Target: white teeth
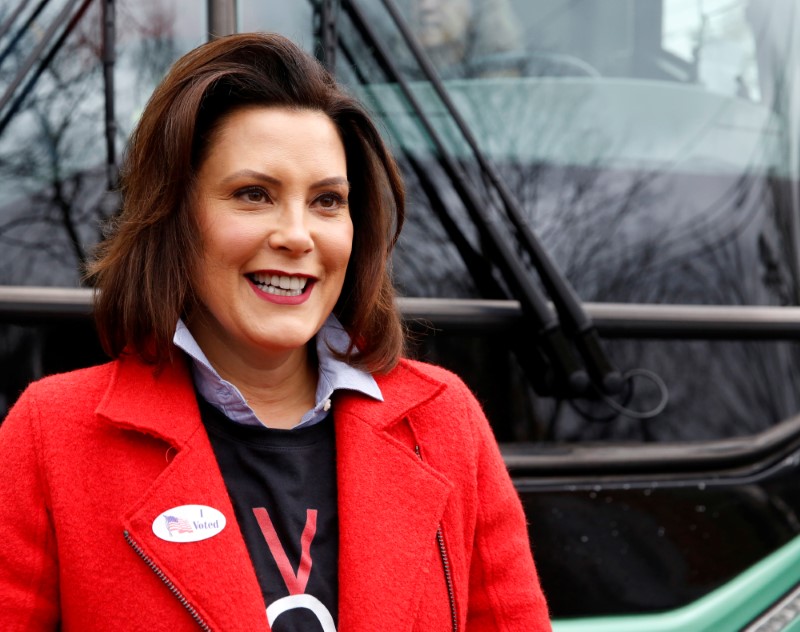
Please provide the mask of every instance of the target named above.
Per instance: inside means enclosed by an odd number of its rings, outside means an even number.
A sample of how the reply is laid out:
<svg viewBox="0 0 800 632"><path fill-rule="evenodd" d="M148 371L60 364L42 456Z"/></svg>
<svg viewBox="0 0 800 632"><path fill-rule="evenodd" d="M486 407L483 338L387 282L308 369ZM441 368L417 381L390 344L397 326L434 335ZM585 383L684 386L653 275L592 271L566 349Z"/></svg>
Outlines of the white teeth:
<svg viewBox="0 0 800 632"><path fill-rule="evenodd" d="M308 279L303 277L290 276L284 275L271 275L259 273L253 273L252 278L255 283L259 285L260 289L268 293L284 296L296 296L300 295L307 285Z"/></svg>
<svg viewBox="0 0 800 632"><path fill-rule="evenodd" d="M260 286L263 292L271 294L282 296L299 296L302 292L298 290L287 290L275 287L271 285L263 285L265 286Z"/></svg>

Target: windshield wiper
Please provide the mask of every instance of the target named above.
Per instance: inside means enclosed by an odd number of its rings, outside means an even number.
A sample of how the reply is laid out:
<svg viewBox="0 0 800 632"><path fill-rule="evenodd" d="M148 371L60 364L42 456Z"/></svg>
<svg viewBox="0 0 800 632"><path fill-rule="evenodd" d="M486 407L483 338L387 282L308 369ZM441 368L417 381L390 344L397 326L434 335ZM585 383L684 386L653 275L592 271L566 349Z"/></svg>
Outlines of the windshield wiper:
<svg viewBox="0 0 800 632"><path fill-rule="evenodd" d="M616 394L622 390L623 380L619 371L614 368L603 349L596 329L583 308L573 288L560 272L530 227L518 202L492 163L488 161L469 127L448 94L427 55L421 47L392 0L381 0L420 67L425 78L431 85L470 148L480 168L498 193L508 216L517 232L518 240L530 258L557 311L562 325L579 350L593 382L606 394Z"/></svg>
<svg viewBox="0 0 800 632"><path fill-rule="evenodd" d="M602 346L596 329L583 308L573 288L560 272L530 227L519 204L495 168L487 159L470 129L444 87L435 69L392 0L381 1L413 55L425 78L431 85L472 152L481 170L497 192L505 210L517 233L518 241L530 258L555 307L565 331L576 345L595 384L604 394L618 394L624 386L622 375L610 362ZM525 275L525 270L511 269L512 273Z"/></svg>
<svg viewBox="0 0 800 632"><path fill-rule="evenodd" d="M511 298L503 287L493 276L491 262L481 253L474 248L464 234L442 198L438 183L429 166L424 164L406 148L401 146L398 149L418 180L418 185L429 201L431 207L460 256L475 286L485 299L507 300ZM534 389L540 393L553 393L556 389L555 381L550 362L543 354L537 342L527 335L527 329L522 329L521 333L525 336L512 351L516 354L520 365ZM361 69L356 55L350 48L350 43L344 38L339 37L340 50L359 84L369 85L370 81ZM396 135L391 120L384 121L392 133ZM462 200L466 207L471 200ZM424 322L430 321L423 317Z"/></svg>
<svg viewBox="0 0 800 632"><path fill-rule="evenodd" d="M339 0L318 0L319 4L315 6L314 18L315 22L314 28L316 36L316 56L332 75L336 75L336 56L338 35L337 30L337 19L339 7Z"/></svg>
<svg viewBox="0 0 800 632"><path fill-rule="evenodd" d="M0 53L0 66L9 54L15 49L18 42L30 27L33 22L51 0L41 0L35 8L28 16L24 24L15 32L6 46ZM22 0L6 19L0 27L0 41L9 32L18 18L27 7L31 0Z"/></svg>
<svg viewBox="0 0 800 632"><path fill-rule="evenodd" d="M0 136L24 101L32 91L41 76L85 13L92 0L84 0L73 14L73 11L81 0L69 0L50 24L34 48L22 63L19 69L0 99L0 112L4 112L0 121ZM3 54L8 55L19 41L21 35L15 38ZM63 29L48 51L43 53L60 28ZM29 29L33 19L29 18L22 29ZM45 0L36 10L38 11L50 0ZM20 88L22 82L26 83Z"/></svg>
<svg viewBox="0 0 800 632"><path fill-rule="evenodd" d="M385 45L358 5L354 0L343 0L342 7L348 14L354 26L371 46L377 62L388 77L395 81L425 130L436 149L442 165L473 221L495 254L497 265L514 294L519 300L527 321L533 323L536 342L543 350L558 379L549 381L552 387L557 382L566 385L566 391L572 395L585 394L590 384L589 375L578 361L560 326L558 318L551 309L546 298L526 272L524 264L514 251L506 246L517 241L503 222L494 221L488 214L466 175L461 171L406 80L398 69Z"/></svg>

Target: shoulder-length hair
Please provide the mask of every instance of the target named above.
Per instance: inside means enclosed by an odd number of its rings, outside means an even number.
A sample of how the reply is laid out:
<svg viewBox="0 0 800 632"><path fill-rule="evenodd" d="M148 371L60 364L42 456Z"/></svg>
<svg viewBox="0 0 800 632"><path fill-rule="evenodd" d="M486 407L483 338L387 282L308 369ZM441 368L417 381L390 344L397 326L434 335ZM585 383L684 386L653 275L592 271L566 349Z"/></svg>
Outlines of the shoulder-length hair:
<svg viewBox="0 0 800 632"><path fill-rule="evenodd" d="M172 340L178 318L188 316L198 304L194 284L203 247L193 207L197 173L216 128L226 115L240 107L265 106L315 110L326 114L335 124L343 141L351 190L349 204L354 228L353 247L341 295L333 311L350 335L354 345L342 357L350 363L377 372L390 370L403 352L404 332L395 304L389 259L404 219L404 191L398 168L365 109L337 85L328 72L312 57L284 37L274 34L248 33L221 38L194 49L176 63L152 95L129 142L121 179L122 206L86 275L96 289L94 312L99 335L105 351L114 359L124 352L137 354L146 362L158 364L171 360L175 352Z"/></svg>

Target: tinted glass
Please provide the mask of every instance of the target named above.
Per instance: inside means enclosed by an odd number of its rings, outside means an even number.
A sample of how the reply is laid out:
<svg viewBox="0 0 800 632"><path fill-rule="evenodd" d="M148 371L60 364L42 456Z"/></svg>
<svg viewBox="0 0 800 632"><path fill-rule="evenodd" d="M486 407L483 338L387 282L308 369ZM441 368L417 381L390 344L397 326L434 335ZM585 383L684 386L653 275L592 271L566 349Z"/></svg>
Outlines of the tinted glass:
<svg viewBox="0 0 800 632"><path fill-rule="evenodd" d="M79 3L69 11L69 2L54 0L47 2L0 0L0 24L8 27L0 38L0 96L16 86L0 113L0 239L0 285L57 286L78 287L82 264L101 235L103 222L118 209L119 199L108 187L114 184L114 169L107 169L109 134L113 141L117 161L150 93L174 59L205 40L205 13L197 11L194 0L117 0L115 84L114 99L116 109L110 134L106 132L100 2ZM36 323L32 317L0 325L0 419L27 383L44 375L96 363L104 359L90 323L84 319ZM41 60L47 59L41 73L35 78ZM10 107L18 101L12 117Z"/></svg>
<svg viewBox="0 0 800 632"><path fill-rule="evenodd" d="M792 2L623 1L404 0L398 4L402 16L422 43L475 137L550 253L584 300L669 303L795 304L796 143L790 143L799 64L791 63L797 16ZM620 370L647 369L662 378L670 394L663 412L649 422L618 414L596 398L570 399L559 389L541 388L541 356L530 340L536 325L527 321L519 329L431 333L416 348L421 357L446 364L467 378L482 400L503 441L684 440L719 438L758 432L797 412L798 349L791 343L617 340L607 346ZM496 253L464 203L463 191L419 122L427 117L490 221L507 224L492 186L380 1L356 3L373 33L366 32L349 8L340 13L336 71L375 111L404 171L408 192L408 218L393 267L401 293L409 296L510 298L510 285L494 264ZM99 237L102 220L117 209L118 199L107 192L100 17L92 6L0 136L0 284L78 285L80 261ZM148 96L173 59L204 40L205 15L191 2L118 2L115 141L118 156ZM240 2L239 28L280 31L314 51L317 2ZM0 68L11 79L38 40L23 26L35 3L29 3L2 42L19 41ZM638 413L657 409L664 396L647 377L639 377L619 401ZM419 101L423 112L413 112L378 53L382 46ZM64 4L53 3L31 22L42 32ZM500 247L518 254L531 279L536 277L525 254L509 241ZM22 343L9 332L6 345L12 358ZM42 374L43 361L34 361L31 376Z"/></svg>
<svg viewBox="0 0 800 632"><path fill-rule="evenodd" d="M15 84L17 76L39 45L43 47L28 73L22 75L13 97L20 102L0 137L0 285L78 286L81 266L101 234L102 222L117 210L118 198L107 190L115 184L107 169L107 145L109 133L114 140L116 159L120 156L126 139L157 82L177 56L204 41L205 15L192 9L196 3L185 0L120 1L116 2L117 24L113 130L106 132L100 3L92 2L82 15L77 8L69 12L69 2L47 2L43 11L37 13L38 2L0 2L0 22L14 18L1 42L3 91ZM39 76L34 76L40 63L51 51L55 52ZM72 19L76 23L59 47L57 40L68 31ZM8 106L0 114L5 118Z"/></svg>
<svg viewBox="0 0 800 632"><path fill-rule="evenodd" d="M732 304L797 304L797 201L792 192L798 176L798 144L788 141L796 127L798 68L793 40L798 26L796 3L680 0L540 1L407 0L398 3L405 19L444 80L445 87L492 165L498 170L541 240L585 301ZM497 201L473 155L386 12L373 3L362 3L387 47L452 156L460 160L484 207L491 212ZM427 296L485 295L487 291L461 284L460 267L433 254L442 226L425 239L410 229L398 254L398 275L407 294ZM368 74L363 94L383 117L397 147L424 165L434 179L440 162L395 81ZM414 217L437 216L436 203L419 194L412 197ZM452 199L450 185L439 177L435 183L456 222L465 214ZM480 253L487 246L466 231L471 247Z"/></svg>
<svg viewBox="0 0 800 632"><path fill-rule="evenodd" d="M585 301L741 305L796 305L797 143L790 143L798 69L791 43L799 18L792 2L594 1L408 0L398 3L402 19L417 38L478 145L557 265ZM759 432L799 411L796 381L800 359L796 345L786 343L616 340L606 344L612 359L623 372L638 372L618 401L635 414L621 415L598 398L572 398L542 383L542 358L528 341L539 325L529 317L520 329L464 337L445 333L421 346L423 357L443 362L467 377L484 400L501 439L681 441L719 438ZM390 14L377 2L361 2L343 18L337 70L378 114L403 169L409 192L409 220L395 256L395 272L401 292L408 296L516 298L508 277L496 267L498 248L516 253L530 279L538 277L528 256L516 242L496 190ZM509 227L495 247L474 218L482 214L487 222ZM664 409L648 421L635 418L659 409ZM404 80L417 106L404 94ZM472 207L462 191L472 190Z"/></svg>

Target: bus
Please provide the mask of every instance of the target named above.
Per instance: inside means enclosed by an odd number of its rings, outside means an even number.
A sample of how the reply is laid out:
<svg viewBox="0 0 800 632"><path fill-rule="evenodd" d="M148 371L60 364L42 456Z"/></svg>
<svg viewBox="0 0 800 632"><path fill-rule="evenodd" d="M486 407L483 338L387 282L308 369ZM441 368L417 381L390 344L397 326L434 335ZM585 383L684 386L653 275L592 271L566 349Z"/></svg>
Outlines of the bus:
<svg viewBox="0 0 800 632"><path fill-rule="evenodd" d="M408 197L407 220L392 267L414 356L451 368L465 378L485 408L528 516L531 545L557 632L800 630L800 70L800 3L790 0L228 0L153 0L0 0L0 419L31 379L104 361L91 322L91 289L83 285L81 269L119 206L117 175L126 140L151 92L175 58L209 38L244 30L280 31L311 51L373 112L403 171Z"/></svg>

